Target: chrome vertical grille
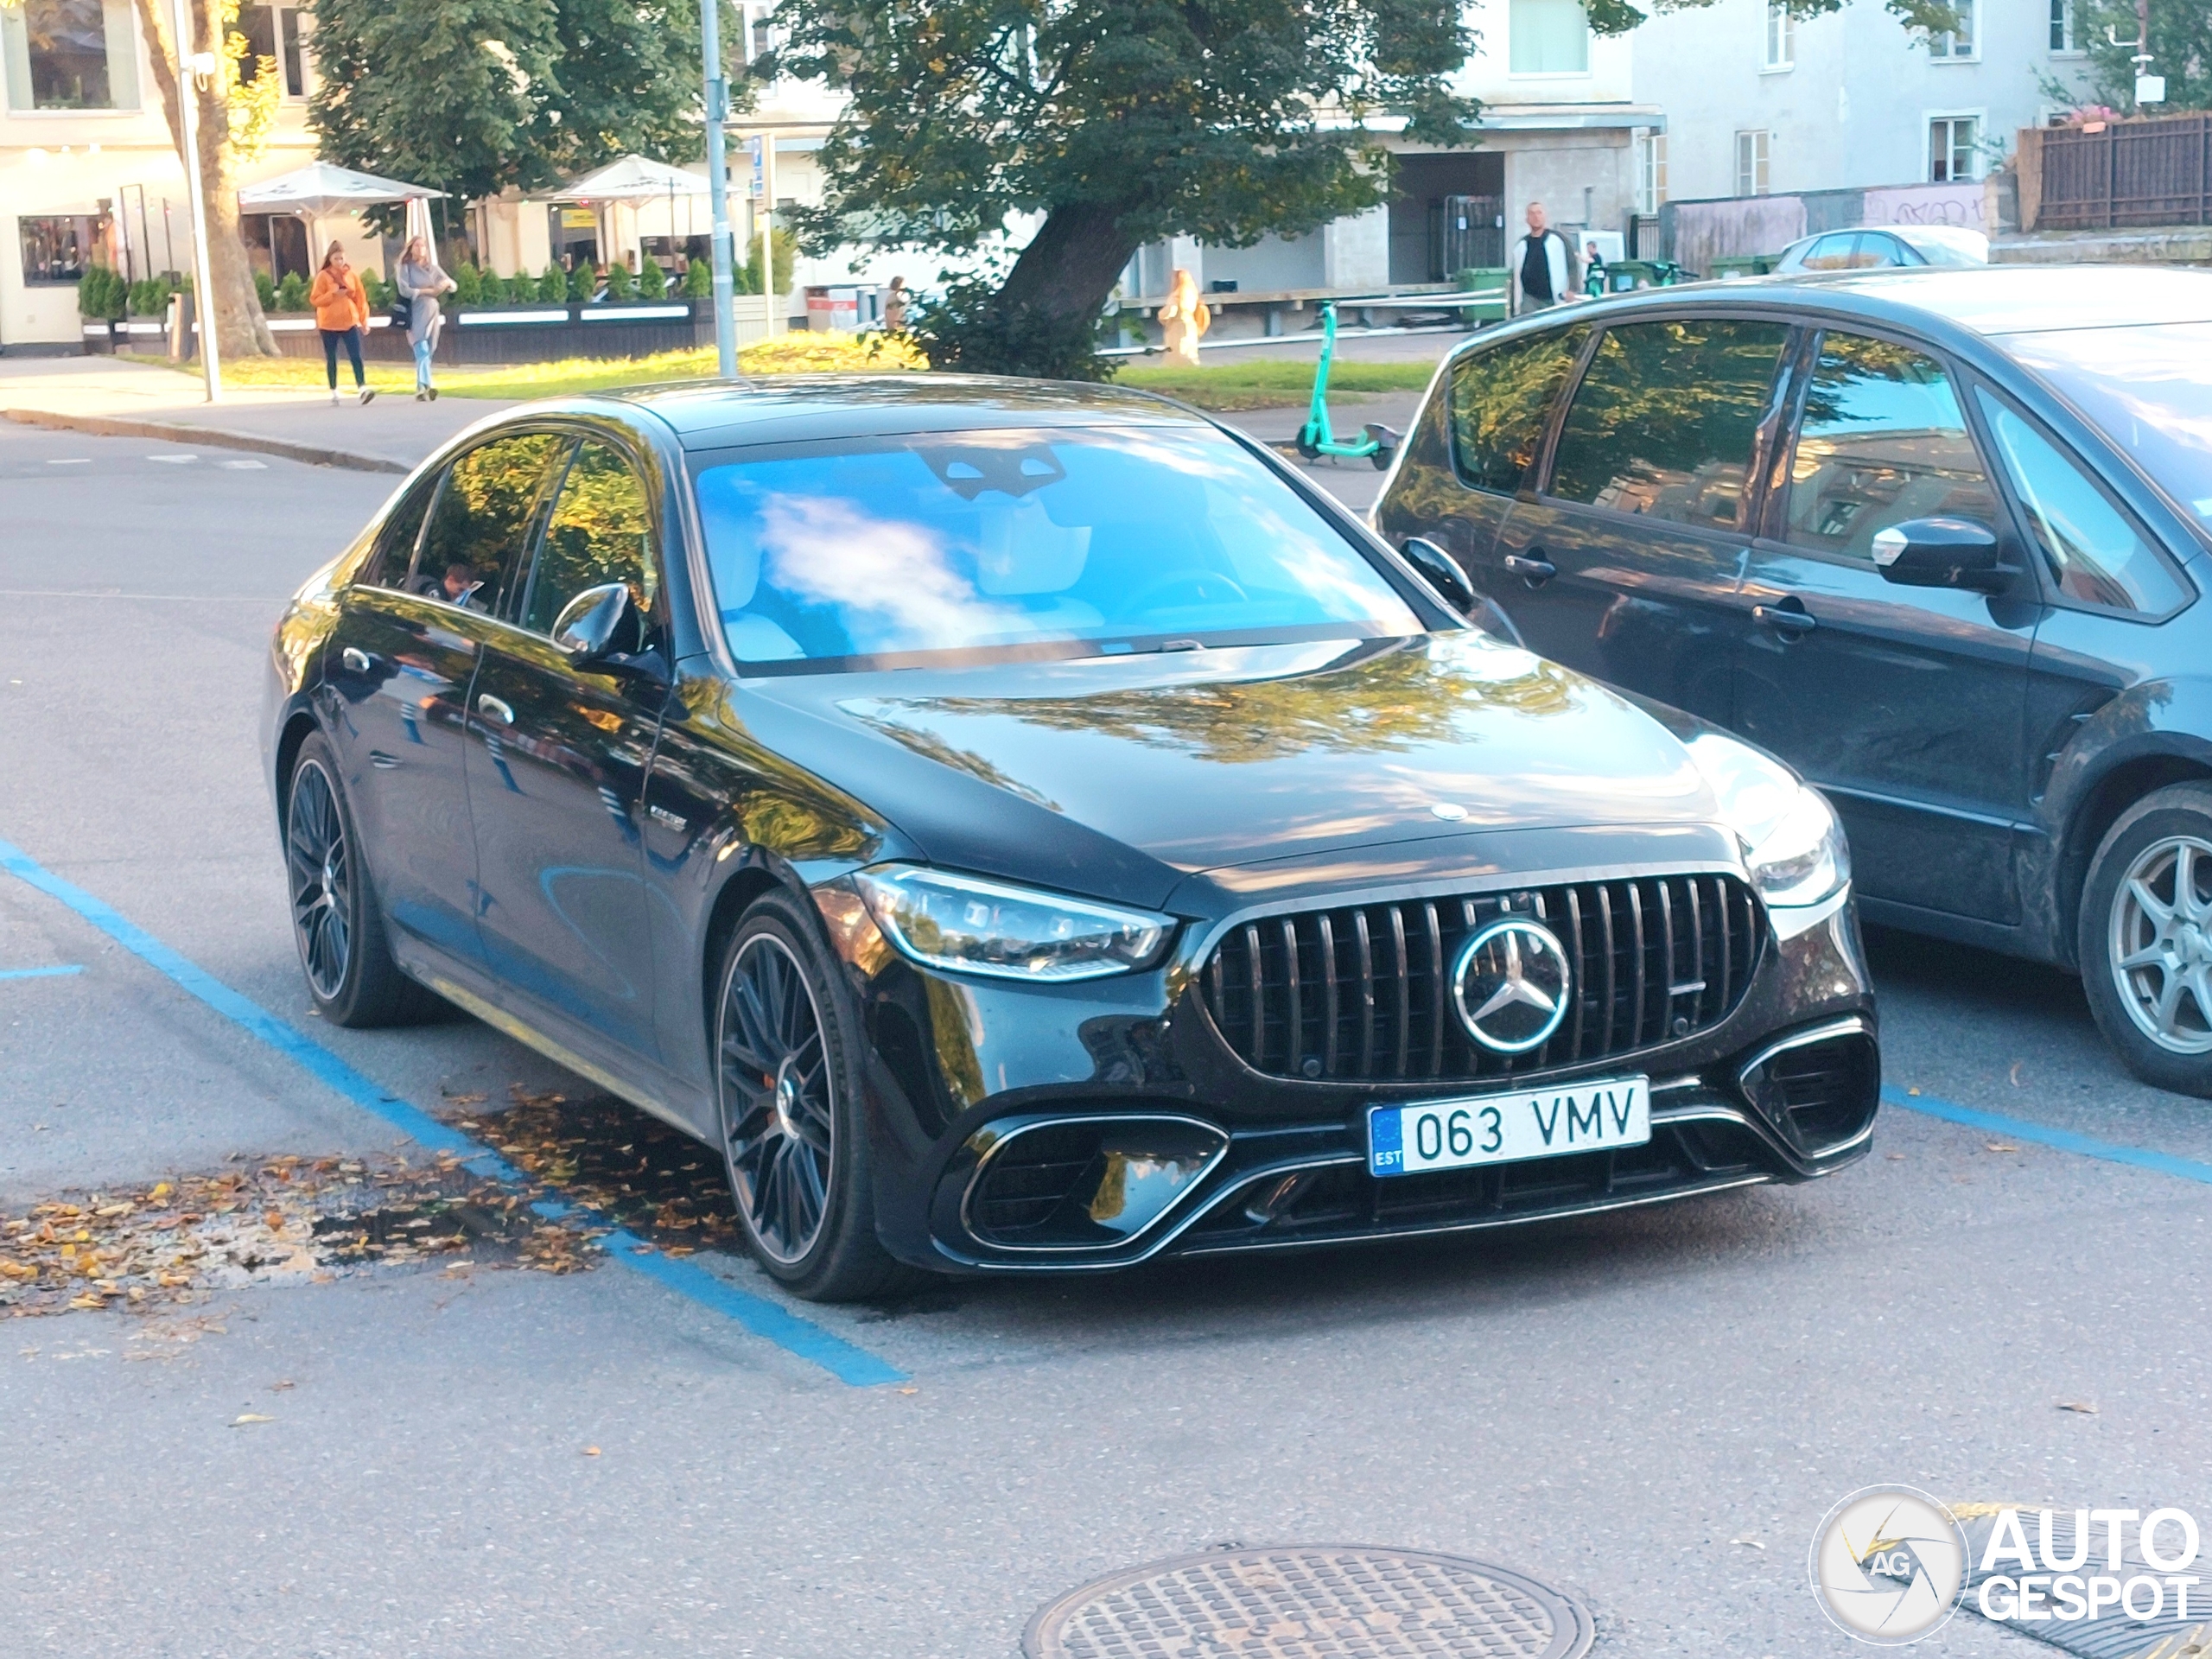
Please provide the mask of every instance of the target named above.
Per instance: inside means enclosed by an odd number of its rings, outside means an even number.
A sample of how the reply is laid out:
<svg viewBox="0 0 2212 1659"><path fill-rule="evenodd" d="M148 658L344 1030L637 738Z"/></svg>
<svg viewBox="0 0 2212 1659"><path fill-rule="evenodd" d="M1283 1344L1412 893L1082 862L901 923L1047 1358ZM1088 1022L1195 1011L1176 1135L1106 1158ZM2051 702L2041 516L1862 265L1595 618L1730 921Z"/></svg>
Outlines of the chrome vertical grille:
<svg viewBox="0 0 2212 1659"><path fill-rule="evenodd" d="M1714 1027L1732 1012L1751 984L1764 931L1756 899L1740 880L1723 874L1631 879L1324 909L1260 918L1231 929L1217 947L1204 972L1204 995L1216 1026L1232 1050L1257 1071L1295 1080L1471 1080L1500 1078L1630 1055ZM1471 1041L1453 1011L1450 976L1468 937L1507 912L1541 919L1559 938L1575 970L1568 1014L1544 1046L1520 1055L1501 1055Z"/></svg>

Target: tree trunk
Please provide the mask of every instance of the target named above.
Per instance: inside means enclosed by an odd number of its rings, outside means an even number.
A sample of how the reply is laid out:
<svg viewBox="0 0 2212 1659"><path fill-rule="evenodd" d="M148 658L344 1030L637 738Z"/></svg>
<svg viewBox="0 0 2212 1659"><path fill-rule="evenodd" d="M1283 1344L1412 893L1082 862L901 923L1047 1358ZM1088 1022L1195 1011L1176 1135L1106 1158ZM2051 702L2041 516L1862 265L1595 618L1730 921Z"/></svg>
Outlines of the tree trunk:
<svg viewBox="0 0 2212 1659"><path fill-rule="evenodd" d="M1024 310L1071 324L1096 319L1139 244L1119 228L1120 209L1116 204L1084 203L1055 207L1018 259L995 297L997 304L1011 311Z"/></svg>
<svg viewBox="0 0 2212 1659"><path fill-rule="evenodd" d="M222 70L204 90L187 78L188 94L194 98L204 201L200 204L209 244L212 294L194 296L202 327L213 326L222 354L235 357L277 355L253 281L252 270L239 232L231 118L223 84L228 60L222 58L219 0L187 0L196 45L185 49L214 51ZM137 0L137 8L148 44L152 72L175 147L183 156L178 43L169 25L174 14L167 0Z"/></svg>

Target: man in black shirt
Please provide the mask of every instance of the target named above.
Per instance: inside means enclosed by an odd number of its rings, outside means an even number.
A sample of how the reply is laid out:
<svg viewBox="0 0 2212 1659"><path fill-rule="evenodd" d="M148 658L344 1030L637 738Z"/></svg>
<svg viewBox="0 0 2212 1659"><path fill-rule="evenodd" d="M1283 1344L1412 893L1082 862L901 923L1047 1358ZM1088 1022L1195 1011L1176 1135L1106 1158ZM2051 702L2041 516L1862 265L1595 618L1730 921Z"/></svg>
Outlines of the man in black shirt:
<svg viewBox="0 0 2212 1659"><path fill-rule="evenodd" d="M1512 258L1516 315L1549 308L1574 290L1577 264L1570 244L1558 231L1549 228L1543 203L1532 200L1526 208L1527 233L1515 244Z"/></svg>

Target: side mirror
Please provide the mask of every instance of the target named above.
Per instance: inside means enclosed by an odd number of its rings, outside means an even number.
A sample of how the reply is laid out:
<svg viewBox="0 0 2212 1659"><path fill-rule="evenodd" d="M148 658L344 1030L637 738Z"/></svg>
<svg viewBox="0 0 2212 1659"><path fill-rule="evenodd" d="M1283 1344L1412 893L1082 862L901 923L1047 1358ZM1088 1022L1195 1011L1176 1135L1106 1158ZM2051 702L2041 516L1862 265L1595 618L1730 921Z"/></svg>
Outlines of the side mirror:
<svg viewBox="0 0 2212 1659"><path fill-rule="evenodd" d="M557 616L553 629L554 644L576 667L590 666L614 652L621 626L629 611L630 595L626 584L613 582L589 588L572 598Z"/></svg>
<svg viewBox="0 0 2212 1659"><path fill-rule="evenodd" d="M1459 566L1442 549L1426 538L1417 537L1408 539L1402 546L1402 553L1452 607L1464 614L1475 611L1479 602Z"/></svg>
<svg viewBox="0 0 2212 1659"><path fill-rule="evenodd" d="M1993 594L2008 588L2016 571L2003 563L1998 537L1987 526L1963 518L1929 517L1908 521L1883 529L1872 538L1872 550L1875 564L1885 580L1899 585L1936 588L1949 587Z"/></svg>

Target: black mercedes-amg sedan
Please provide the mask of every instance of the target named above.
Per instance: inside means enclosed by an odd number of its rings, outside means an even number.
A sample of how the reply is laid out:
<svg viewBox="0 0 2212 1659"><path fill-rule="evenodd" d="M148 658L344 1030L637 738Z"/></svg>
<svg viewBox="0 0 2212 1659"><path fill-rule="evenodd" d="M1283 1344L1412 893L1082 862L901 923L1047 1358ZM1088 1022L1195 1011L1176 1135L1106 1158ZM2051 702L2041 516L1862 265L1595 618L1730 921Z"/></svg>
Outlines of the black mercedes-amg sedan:
<svg viewBox="0 0 2212 1659"><path fill-rule="evenodd" d="M1157 1257L1471 1230L1824 1174L1865 1154L1878 1106L1878 1053L1841 831L1823 798L1759 750L1656 705L1647 708L1463 622L1457 574L1425 547L1402 557L1258 445L1184 408L1135 392L933 375L673 387L534 404L479 424L418 469L351 547L301 590L275 633L264 733L302 962L317 1010L340 1025L397 1023L447 999L722 1152L746 1232L766 1270L808 1297L867 1296L898 1272L1109 1268Z"/></svg>

